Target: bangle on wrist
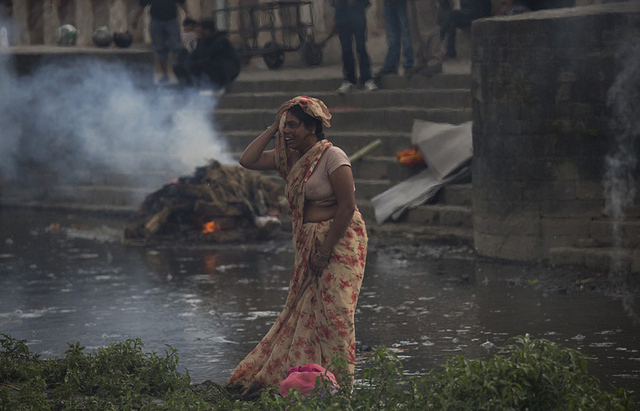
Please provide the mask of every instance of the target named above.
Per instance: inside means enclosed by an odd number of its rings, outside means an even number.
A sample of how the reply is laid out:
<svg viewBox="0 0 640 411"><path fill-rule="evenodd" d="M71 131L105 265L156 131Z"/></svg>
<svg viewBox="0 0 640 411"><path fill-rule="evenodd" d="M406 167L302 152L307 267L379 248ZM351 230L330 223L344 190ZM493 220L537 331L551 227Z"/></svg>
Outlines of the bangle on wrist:
<svg viewBox="0 0 640 411"><path fill-rule="evenodd" d="M272 132L271 125L266 128L266 129L271 137L273 137L275 135L275 131L273 131Z"/></svg>
<svg viewBox="0 0 640 411"><path fill-rule="evenodd" d="M331 255L329 254L323 254L322 252L318 251L316 251L315 256L321 260L329 262L331 259Z"/></svg>

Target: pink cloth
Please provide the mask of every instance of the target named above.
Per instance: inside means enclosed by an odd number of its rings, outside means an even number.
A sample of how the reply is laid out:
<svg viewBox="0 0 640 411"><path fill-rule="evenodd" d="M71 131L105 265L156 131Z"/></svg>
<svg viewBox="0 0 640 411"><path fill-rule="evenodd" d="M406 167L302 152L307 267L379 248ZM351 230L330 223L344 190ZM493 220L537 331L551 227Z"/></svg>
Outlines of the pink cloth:
<svg viewBox="0 0 640 411"><path fill-rule="evenodd" d="M334 374L317 364L307 364L304 366L292 367L287 371L287 376L280 384L280 392L283 397L287 396L292 388L304 394L309 394L314 388L316 384L316 379L324 379L329 381L331 386L338 388L339 386L334 375Z"/></svg>

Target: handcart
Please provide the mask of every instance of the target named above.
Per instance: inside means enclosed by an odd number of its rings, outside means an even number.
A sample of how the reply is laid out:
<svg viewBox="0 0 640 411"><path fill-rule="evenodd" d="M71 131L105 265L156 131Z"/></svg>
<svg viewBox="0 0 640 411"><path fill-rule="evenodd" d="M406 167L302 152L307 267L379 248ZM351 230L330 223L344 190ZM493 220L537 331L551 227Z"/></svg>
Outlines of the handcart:
<svg viewBox="0 0 640 411"><path fill-rule="evenodd" d="M307 65L314 66L321 64L323 57L322 49L326 41L319 44L315 42L315 32L312 1L278 1L274 2L259 3L247 6L231 7L218 10L214 13L218 28L227 31L233 43L238 44L237 51L241 60L246 61L255 56L261 56L269 69L278 69L283 65L285 58L285 52L301 51L303 60Z"/></svg>

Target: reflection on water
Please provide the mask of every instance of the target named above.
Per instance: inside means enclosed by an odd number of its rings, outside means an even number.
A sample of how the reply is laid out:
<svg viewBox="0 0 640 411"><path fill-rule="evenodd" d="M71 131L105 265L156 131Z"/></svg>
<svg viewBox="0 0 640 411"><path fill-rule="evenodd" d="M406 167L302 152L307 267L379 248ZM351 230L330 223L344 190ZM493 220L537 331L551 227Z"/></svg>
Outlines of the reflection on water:
<svg viewBox="0 0 640 411"><path fill-rule="evenodd" d="M72 216L59 213L0 210L0 331L28 341L32 350L46 357L62 357L69 343L78 341L90 350L130 338L141 338L147 349L162 352L167 343L179 349L181 365L188 369L194 383L209 379L223 383L237 363L253 348L274 321L284 303L292 257L290 243L269 243L247 246L229 246L212 249L157 247L125 247L116 240L124 223L120 219ZM380 250L370 254L356 316L357 336L360 348L382 345L392 347L400 356L408 373L422 372L444 362L447 357L462 354L471 358L493 353L510 337L527 333L577 348L593 358L592 371L606 382L634 389L640 388L640 325L627 316L621 301L593 293L549 294L528 288L510 286L510 279L518 278L522 267L478 262L472 259L441 260L428 253L408 257L399 252Z"/></svg>

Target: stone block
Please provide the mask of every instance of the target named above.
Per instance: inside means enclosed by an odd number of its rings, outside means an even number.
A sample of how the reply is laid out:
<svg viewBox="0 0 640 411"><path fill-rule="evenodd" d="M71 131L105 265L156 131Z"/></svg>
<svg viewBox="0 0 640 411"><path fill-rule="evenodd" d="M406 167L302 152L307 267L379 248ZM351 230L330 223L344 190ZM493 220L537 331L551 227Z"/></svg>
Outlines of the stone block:
<svg viewBox="0 0 640 411"><path fill-rule="evenodd" d="M580 200L600 200L604 199L604 188L601 181L597 180L588 181L586 180L580 180L576 182L576 198Z"/></svg>
<svg viewBox="0 0 640 411"><path fill-rule="evenodd" d="M474 201L489 201L489 202L506 200L514 202L523 200L523 193L525 189L525 184L520 182L512 181L492 181L489 187L479 187L479 183L474 183Z"/></svg>
<svg viewBox="0 0 640 411"><path fill-rule="evenodd" d="M556 248L551 248L549 251L549 262L553 265L557 266L574 265L585 265L585 253L581 252L581 250L574 249L570 247L558 247Z"/></svg>
<svg viewBox="0 0 640 411"><path fill-rule="evenodd" d="M631 268L631 272L636 274L640 273L640 248L636 248L633 252L632 255Z"/></svg>
<svg viewBox="0 0 640 411"><path fill-rule="evenodd" d="M529 182L524 189L523 194L523 200L528 201L555 200L574 200L577 198L576 193L576 181L550 181L548 182Z"/></svg>
<svg viewBox="0 0 640 411"><path fill-rule="evenodd" d="M618 223L618 235L620 236L618 240L614 240L614 220L601 219L592 221L589 225L589 236L595 239L600 243L609 246L618 243L618 245L627 248L637 248L640 244L640 221L635 220L631 221L622 221Z"/></svg>
<svg viewBox="0 0 640 411"><path fill-rule="evenodd" d="M473 227L475 232L484 234L497 235L510 235L514 234L523 235L540 235L541 231L540 220L539 216L532 212L520 213L508 215L502 218L486 217L474 214L473 221Z"/></svg>
<svg viewBox="0 0 640 411"><path fill-rule="evenodd" d="M550 169L553 176L552 180L561 181L576 181L578 174L578 169L574 162L568 159L564 158L560 158L553 160L549 160L546 164Z"/></svg>
<svg viewBox="0 0 640 411"><path fill-rule="evenodd" d="M483 201L477 198L476 194L475 182L474 181L473 213L484 217L491 217L497 219L503 219L511 215L524 214L540 215L539 206L539 202L526 202L515 200L495 198L491 200Z"/></svg>
<svg viewBox="0 0 640 411"><path fill-rule="evenodd" d="M537 236L515 235L490 235L474 232L474 247L477 254L481 256L519 261L536 261L540 259L540 238Z"/></svg>
<svg viewBox="0 0 640 411"><path fill-rule="evenodd" d="M569 200L565 201L559 200L542 200L540 203L540 213L542 217L557 217L589 218L587 217L598 218L603 215L604 200Z"/></svg>
<svg viewBox="0 0 640 411"><path fill-rule="evenodd" d="M611 220L598 219L591 221L589 225L589 237L595 239L598 243L606 246L610 246L613 242L613 229Z"/></svg>
<svg viewBox="0 0 640 411"><path fill-rule="evenodd" d="M570 247L574 245L578 239L576 236L570 235L544 235L543 233L541 244L541 255L545 258L549 256L549 249L559 247Z"/></svg>
<svg viewBox="0 0 640 411"><path fill-rule="evenodd" d="M583 237L588 237L590 233L589 229L591 220L588 218L541 218L542 234L546 237L552 237L556 236L563 237L571 237L575 239Z"/></svg>

